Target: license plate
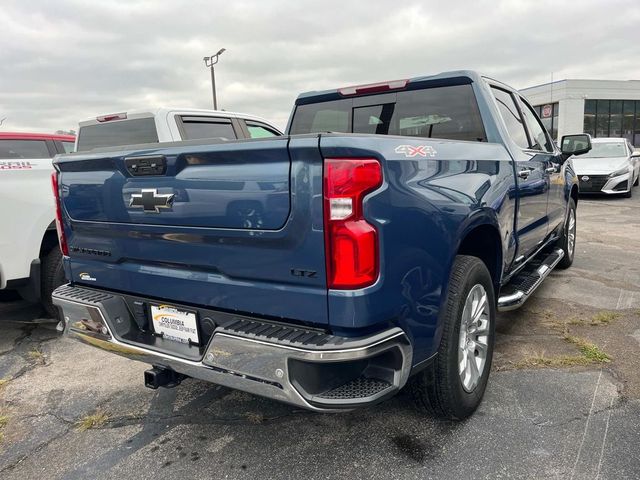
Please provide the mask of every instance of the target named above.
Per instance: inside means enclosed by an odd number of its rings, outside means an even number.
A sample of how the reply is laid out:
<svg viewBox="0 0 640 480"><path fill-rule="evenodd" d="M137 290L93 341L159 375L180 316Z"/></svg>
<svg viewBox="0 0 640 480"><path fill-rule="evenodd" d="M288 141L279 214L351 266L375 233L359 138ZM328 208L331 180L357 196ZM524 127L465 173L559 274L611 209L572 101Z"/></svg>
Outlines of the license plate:
<svg viewBox="0 0 640 480"><path fill-rule="evenodd" d="M167 339L184 343L188 343L199 344L198 332L195 312L185 311L170 305L151 305L151 313L154 331Z"/></svg>

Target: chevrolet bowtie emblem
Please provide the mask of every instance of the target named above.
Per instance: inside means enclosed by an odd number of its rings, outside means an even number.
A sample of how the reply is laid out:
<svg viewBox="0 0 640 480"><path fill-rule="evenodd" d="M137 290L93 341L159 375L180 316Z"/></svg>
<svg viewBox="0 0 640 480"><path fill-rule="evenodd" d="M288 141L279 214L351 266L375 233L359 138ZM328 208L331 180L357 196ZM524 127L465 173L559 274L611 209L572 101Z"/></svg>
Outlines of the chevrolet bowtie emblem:
<svg viewBox="0 0 640 480"><path fill-rule="evenodd" d="M140 194L132 194L130 200L129 207L136 207L143 208L145 213L160 213L160 208L169 208L172 206L174 198L174 194L158 194L156 189L142 189Z"/></svg>

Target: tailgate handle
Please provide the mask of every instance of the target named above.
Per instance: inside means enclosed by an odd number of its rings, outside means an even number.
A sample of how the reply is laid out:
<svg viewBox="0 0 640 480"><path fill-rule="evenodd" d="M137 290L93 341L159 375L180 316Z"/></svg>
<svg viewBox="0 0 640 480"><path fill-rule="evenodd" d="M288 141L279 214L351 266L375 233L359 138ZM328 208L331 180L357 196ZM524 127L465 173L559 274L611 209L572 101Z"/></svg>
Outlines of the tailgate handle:
<svg viewBox="0 0 640 480"><path fill-rule="evenodd" d="M166 173L166 165L167 167L166 157L162 155L156 155L154 156L148 156L126 157L124 160L127 171L133 176L140 176L163 175Z"/></svg>

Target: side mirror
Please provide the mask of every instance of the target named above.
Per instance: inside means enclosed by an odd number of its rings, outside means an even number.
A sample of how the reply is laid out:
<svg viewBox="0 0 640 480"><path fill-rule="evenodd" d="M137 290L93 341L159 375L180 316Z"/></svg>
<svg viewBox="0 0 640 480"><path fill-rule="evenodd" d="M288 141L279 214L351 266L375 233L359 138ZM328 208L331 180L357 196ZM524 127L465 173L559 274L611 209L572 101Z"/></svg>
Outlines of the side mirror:
<svg viewBox="0 0 640 480"><path fill-rule="evenodd" d="M586 153L592 149L591 138L590 134L575 134L573 135L566 135L562 137L561 146L561 151L564 157L567 158L572 155L580 155Z"/></svg>
<svg viewBox="0 0 640 480"><path fill-rule="evenodd" d="M636 150L631 153L631 158L640 158L640 151L638 150Z"/></svg>

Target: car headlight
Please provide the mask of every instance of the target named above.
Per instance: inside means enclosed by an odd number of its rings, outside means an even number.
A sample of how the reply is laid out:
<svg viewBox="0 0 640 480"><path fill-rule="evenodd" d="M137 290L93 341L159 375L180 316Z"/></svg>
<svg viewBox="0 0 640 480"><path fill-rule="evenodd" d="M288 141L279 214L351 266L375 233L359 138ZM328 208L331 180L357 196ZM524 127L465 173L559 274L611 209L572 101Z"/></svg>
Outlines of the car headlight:
<svg viewBox="0 0 640 480"><path fill-rule="evenodd" d="M629 173L629 169L628 167L624 167L624 168L617 170L610 174L609 175L610 179L611 178Z"/></svg>

